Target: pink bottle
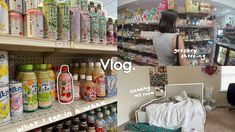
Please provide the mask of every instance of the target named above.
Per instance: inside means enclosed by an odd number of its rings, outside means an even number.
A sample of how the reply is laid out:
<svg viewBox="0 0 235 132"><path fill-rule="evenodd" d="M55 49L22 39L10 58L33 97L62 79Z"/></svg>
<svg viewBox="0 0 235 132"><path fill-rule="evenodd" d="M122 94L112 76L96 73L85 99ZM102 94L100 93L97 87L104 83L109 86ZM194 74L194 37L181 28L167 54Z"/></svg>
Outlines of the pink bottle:
<svg viewBox="0 0 235 132"><path fill-rule="evenodd" d="M60 68L60 72L57 77L57 90L58 100L60 103L67 104L72 103L74 99L73 83L73 79L71 73L69 71L69 66L67 65L62 65Z"/></svg>

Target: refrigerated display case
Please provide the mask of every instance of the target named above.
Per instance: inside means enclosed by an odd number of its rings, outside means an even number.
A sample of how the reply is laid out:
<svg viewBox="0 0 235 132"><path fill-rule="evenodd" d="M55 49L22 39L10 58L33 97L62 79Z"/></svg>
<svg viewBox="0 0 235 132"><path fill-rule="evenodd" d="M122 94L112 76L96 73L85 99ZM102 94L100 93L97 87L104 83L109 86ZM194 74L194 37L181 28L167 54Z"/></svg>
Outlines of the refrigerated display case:
<svg viewBox="0 0 235 132"><path fill-rule="evenodd" d="M229 66L227 65L231 66L235 65L235 44L230 44L218 43L216 46L215 61L218 65L225 66Z"/></svg>

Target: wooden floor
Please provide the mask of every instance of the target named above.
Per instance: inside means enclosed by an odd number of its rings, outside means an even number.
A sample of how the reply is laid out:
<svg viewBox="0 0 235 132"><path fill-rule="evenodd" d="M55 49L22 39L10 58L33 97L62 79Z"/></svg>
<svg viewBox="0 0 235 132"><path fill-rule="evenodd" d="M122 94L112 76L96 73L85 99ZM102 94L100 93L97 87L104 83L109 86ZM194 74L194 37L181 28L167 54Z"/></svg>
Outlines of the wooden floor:
<svg viewBox="0 0 235 132"><path fill-rule="evenodd" d="M207 113L206 121L205 126L205 132L235 132L235 111L229 111L228 108L217 108L215 111ZM129 132L131 131L126 131L124 130L125 126L125 124L118 128L118 132Z"/></svg>

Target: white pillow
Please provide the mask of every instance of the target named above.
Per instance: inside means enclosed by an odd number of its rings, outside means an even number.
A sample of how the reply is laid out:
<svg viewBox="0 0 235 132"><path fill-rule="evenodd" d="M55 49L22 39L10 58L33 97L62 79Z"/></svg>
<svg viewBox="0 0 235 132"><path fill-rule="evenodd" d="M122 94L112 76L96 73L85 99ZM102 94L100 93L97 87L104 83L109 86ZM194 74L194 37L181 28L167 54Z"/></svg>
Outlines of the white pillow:
<svg viewBox="0 0 235 132"><path fill-rule="evenodd" d="M188 96L185 90L183 90L180 95L183 99L183 100L187 100L188 98Z"/></svg>

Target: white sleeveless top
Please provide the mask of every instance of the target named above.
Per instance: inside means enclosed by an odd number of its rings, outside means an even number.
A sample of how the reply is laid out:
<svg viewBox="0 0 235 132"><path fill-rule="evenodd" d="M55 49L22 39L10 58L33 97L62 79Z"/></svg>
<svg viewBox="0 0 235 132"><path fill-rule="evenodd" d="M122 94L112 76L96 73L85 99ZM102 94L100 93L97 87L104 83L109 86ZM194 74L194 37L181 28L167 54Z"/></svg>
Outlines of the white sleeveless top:
<svg viewBox="0 0 235 132"><path fill-rule="evenodd" d="M173 52L173 48L172 50L173 45L173 41L174 37L178 34L176 33L165 33L155 32L153 36L153 44L156 51L156 53L158 57L159 62L160 64L158 65L162 66L175 65L177 60L177 59L174 53Z"/></svg>

